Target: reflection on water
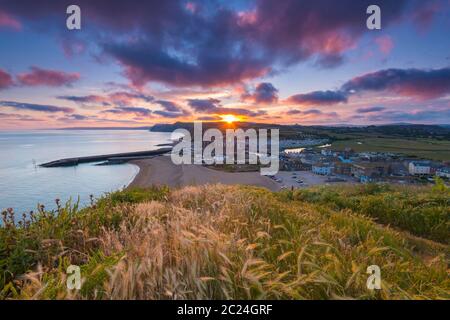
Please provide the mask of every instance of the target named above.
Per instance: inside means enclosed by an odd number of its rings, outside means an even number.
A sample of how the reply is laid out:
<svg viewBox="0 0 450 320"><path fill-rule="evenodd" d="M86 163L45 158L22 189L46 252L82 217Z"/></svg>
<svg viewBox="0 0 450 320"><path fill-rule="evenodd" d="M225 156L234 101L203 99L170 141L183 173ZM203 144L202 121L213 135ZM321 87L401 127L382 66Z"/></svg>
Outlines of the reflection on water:
<svg viewBox="0 0 450 320"><path fill-rule="evenodd" d="M0 132L0 210L10 207L14 208L16 212L27 212L35 209L38 203L44 204L48 208L54 208L54 199L58 198L65 201L71 198L75 200L79 197L81 205L88 204L90 193L97 197L105 193L119 189L130 183L138 171L138 167L128 164L109 166L96 166L92 164L85 164L74 167L56 168L40 168L38 164L62 158L137 151L152 150L157 148L157 144L170 142L170 133L160 133L132 130L76 130L70 131L52 130L45 131Z"/></svg>
<svg viewBox="0 0 450 320"><path fill-rule="evenodd" d="M285 149L284 152L287 153L300 153L307 149L307 148L302 147L304 148L295 148ZM326 144L322 145L316 147L318 148L324 148L331 147L331 144Z"/></svg>
<svg viewBox="0 0 450 320"><path fill-rule="evenodd" d="M290 149L285 149L284 152L287 153L299 153L303 152L306 148L292 148Z"/></svg>

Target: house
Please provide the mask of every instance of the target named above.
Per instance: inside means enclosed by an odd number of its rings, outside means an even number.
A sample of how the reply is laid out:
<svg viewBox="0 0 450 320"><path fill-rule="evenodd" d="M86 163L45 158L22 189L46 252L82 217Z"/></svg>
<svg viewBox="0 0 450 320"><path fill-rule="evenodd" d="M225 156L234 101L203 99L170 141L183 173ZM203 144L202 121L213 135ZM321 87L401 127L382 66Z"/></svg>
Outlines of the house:
<svg viewBox="0 0 450 320"><path fill-rule="evenodd" d="M354 161L350 158L346 159L346 158L343 157L345 156L339 155L338 158L340 162L345 163L351 163Z"/></svg>
<svg viewBox="0 0 450 320"><path fill-rule="evenodd" d="M326 149L322 149L321 151L321 155L326 156L333 156L333 151L330 149L324 148Z"/></svg>
<svg viewBox="0 0 450 320"><path fill-rule="evenodd" d="M436 176L438 176L444 178L450 179L450 167L443 167L445 168L440 168L436 170Z"/></svg>
<svg viewBox="0 0 450 320"><path fill-rule="evenodd" d="M312 165L312 171L314 174L323 175L331 175L333 171L333 165L330 163L325 163L319 162Z"/></svg>
<svg viewBox="0 0 450 320"><path fill-rule="evenodd" d="M406 165L401 161L394 161L392 162L391 163L391 173L393 176L402 177L408 176L408 165Z"/></svg>
<svg viewBox="0 0 450 320"><path fill-rule="evenodd" d="M309 165L304 163L298 158L297 158L286 157L281 159L280 165L280 169L283 171L306 171L311 170L311 165Z"/></svg>
<svg viewBox="0 0 450 320"><path fill-rule="evenodd" d="M375 181L382 177L387 176L391 171L390 162L360 162L352 164L351 170L351 174L363 183Z"/></svg>
<svg viewBox="0 0 450 320"><path fill-rule="evenodd" d="M350 176L351 174L351 167L352 167L351 163L346 162L336 161L334 165L334 173L343 175L347 175Z"/></svg>
<svg viewBox="0 0 450 320"><path fill-rule="evenodd" d="M409 172L412 175L429 175L431 172L431 166L429 161L411 161L408 166Z"/></svg>

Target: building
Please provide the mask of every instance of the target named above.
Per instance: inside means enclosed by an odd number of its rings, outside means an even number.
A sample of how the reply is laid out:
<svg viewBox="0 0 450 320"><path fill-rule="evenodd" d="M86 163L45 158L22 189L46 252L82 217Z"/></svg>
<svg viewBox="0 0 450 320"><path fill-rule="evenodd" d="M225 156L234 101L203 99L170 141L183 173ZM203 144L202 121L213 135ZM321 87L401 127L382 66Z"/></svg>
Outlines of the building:
<svg viewBox="0 0 450 320"><path fill-rule="evenodd" d="M330 163L323 163L319 162L312 165L312 171L314 174L323 175L331 175L333 172L333 165Z"/></svg>
<svg viewBox="0 0 450 320"><path fill-rule="evenodd" d="M444 178L450 179L450 167L443 167L445 168L440 168L436 170L436 176L438 176Z"/></svg>
<svg viewBox="0 0 450 320"><path fill-rule="evenodd" d="M285 157L281 159L280 164L280 169L283 171L307 171L311 170L311 165L306 164L304 163L299 159L297 158Z"/></svg>
<svg viewBox="0 0 450 320"><path fill-rule="evenodd" d="M345 157L341 155L338 156L339 161L343 163L347 163L349 164L353 162L353 160L349 158L345 159L347 158L343 158Z"/></svg>
<svg viewBox="0 0 450 320"><path fill-rule="evenodd" d="M406 165L401 161L394 161L392 162L391 163L391 173L393 176L400 177L404 177L409 175L408 172L408 164Z"/></svg>
<svg viewBox="0 0 450 320"><path fill-rule="evenodd" d="M412 175L429 175L431 172L431 166L429 161L411 161L408 166L409 172Z"/></svg>
<svg viewBox="0 0 450 320"><path fill-rule="evenodd" d="M325 148L321 150L321 155L326 156L333 156L333 151L331 149Z"/></svg>
<svg viewBox="0 0 450 320"><path fill-rule="evenodd" d="M351 163L338 161L334 163L334 172L335 174L346 175L350 176L351 174L351 167L352 167Z"/></svg>
<svg viewBox="0 0 450 320"><path fill-rule="evenodd" d="M358 179L359 181L364 183L376 181L383 177L387 176L391 171L390 162L360 162L352 164L351 171L351 175Z"/></svg>

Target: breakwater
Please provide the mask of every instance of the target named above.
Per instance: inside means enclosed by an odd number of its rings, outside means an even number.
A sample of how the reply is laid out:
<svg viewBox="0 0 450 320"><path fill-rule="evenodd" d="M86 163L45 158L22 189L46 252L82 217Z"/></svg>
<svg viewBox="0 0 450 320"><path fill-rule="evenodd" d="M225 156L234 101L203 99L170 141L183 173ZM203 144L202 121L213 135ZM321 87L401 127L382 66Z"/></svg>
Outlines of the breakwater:
<svg viewBox="0 0 450 320"><path fill-rule="evenodd" d="M136 159L138 157L143 157L161 155L170 152L173 148L160 148L155 150L145 151L132 152L112 154L101 155L81 157L78 157L61 159L41 164L39 166L48 168L53 167L64 167L75 166L79 164L85 163L89 163L114 160L113 161L123 160L125 162L132 159Z"/></svg>

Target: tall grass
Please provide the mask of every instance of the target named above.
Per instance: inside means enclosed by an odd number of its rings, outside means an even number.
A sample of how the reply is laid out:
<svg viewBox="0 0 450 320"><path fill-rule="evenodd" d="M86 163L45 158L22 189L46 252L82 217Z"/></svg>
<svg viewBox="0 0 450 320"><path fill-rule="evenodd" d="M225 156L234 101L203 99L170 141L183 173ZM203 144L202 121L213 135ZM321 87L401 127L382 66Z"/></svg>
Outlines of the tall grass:
<svg viewBox="0 0 450 320"><path fill-rule="evenodd" d="M442 245L437 247L425 242L418 252L402 234L348 209L336 210L327 205L310 204L294 199L293 195L280 195L253 187L210 185L176 190L158 189L124 191L110 195L91 207L80 211L72 210L70 206L50 218L43 214L27 227L3 227L0 240L8 233L11 242L7 253L2 251L2 272L10 275L3 278L3 298L24 299L300 299L449 299L450 286L447 267L448 246ZM82 290L70 292L65 285L65 268L70 264L81 265L83 281ZM374 264L380 266L382 273L382 290L368 290L366 268ZM13 272L9 269L17 257L28 257Z"/></svg>
<svg viewBox="0 0 450 320"><path fill-rule="evenodd" d="M357 187L353 186L328 188L319 188L299 190L283 194L289 199L296 200L328 206L336 210L349 209L353 212L374 218L378 222L386 225L390 225L409 232L415 235L448 244L450 243L450 190L445 188L415 187L396 187L385 185L370 184Z"/></svg>

